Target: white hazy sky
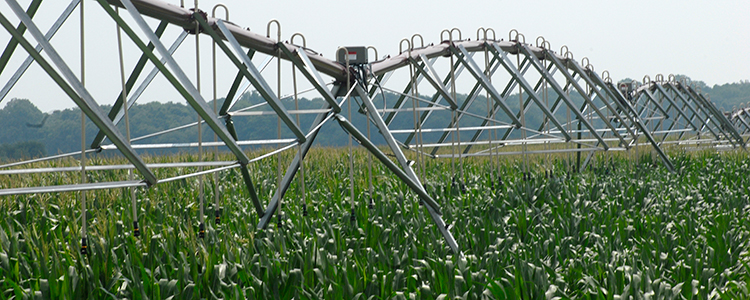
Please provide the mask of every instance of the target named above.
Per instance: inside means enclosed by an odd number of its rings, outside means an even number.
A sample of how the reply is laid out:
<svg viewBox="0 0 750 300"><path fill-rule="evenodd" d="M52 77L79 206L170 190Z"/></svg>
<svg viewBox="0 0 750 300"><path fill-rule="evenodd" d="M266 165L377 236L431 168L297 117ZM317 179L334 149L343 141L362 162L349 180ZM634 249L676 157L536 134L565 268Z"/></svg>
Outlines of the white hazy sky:
<svg viewBox="0 0 750 300"><path fill-rule="evenodd" d="M626 77L640 80L644 75L669 74L684 74L711 85L750 80L750 1L660 1L558 1L481 1L475 0L453 1L440 0L426 1L297 1L284 0L266 1L225 0L221 2L230 8L230 21L265 35L268 20L277 19L281 23L283 40L287 40L295 31L306 35L307 46L332 59L338 46L355 45L372 45L378 49L380 56L397 54L399 41L416 33L423 34L426 43L438 43L442 29L455 27L461 29L464 37L475 39L478 27L492 27L499 37L507 39L510 29L516 29L526 36L527 42L533 43L537 36L544 36L558 52L561 45L567 45L578 61L587 56L597 72L608 70L615 81ZM119 90L119 76L116 43L116 27L95 0L85 0L86 16L86 85L100 104L112 103ZM11 98L28 98L44 112L75 106L36 64L27 73L0 105L4 106ZM52 42L74 71L79 74L79 14L77 10ZM65 0L49 0L44 2L34 19L44 33L70 1ZM210 41L208 37L201 37L203 96L210 100ZM191 36L175 55L183 64L187 73L195 76L195 40ZM157 79L141 101L180 101L175 93L163 93L161 87L168 84L162 79ZM10 64L0 75L0 84L5 84L27 54L19 48ZM125 62L128 73L140 54L129 42L125 44ZM219 96L222 97L236 71L219 72ZM0 12L14 23L19 21L3 0L0 4ZM169 45L181 31L174 28L165 34L163 41ZM198 7L208 12L219 1L201 0ZM0 30L0 42L4 44L11 36L4 30ZM19 3L25 9L31 0L24 0ZM178 0L167 0L168 3L179 5ZM193 7L194 1L188 0L186 4Z"/></svg>

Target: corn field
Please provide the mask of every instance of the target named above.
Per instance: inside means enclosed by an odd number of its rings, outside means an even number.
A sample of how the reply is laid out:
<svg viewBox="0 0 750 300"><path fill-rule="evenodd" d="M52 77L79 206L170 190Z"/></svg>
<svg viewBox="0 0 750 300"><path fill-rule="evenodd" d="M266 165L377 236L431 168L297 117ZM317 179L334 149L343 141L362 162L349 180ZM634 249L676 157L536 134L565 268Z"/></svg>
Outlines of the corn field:
<svg viewBox="0 0 750 300"><path fill-rule="evenodd" d="M305 198L296 179L284 198L279 217L265 230L256 230L258 219L239 171L220 172L218 192L214 190L213 176L206 176L206 237L198 238L199 211L198 180L194 178L136 191L141 237L133 236L130 194L125 190L88 191L88 255L80 254L82 212L76 193L38 194L0 198L0 299L624 299L750 299L750 199L750 159L747 152L671 152L671 158L678 172L670 173L646 155L636 159L625 156L599 156L592 167L579 173L567 172L567 157L552 157L552 177L545 176L541 157L532 159L533 178L523 181L521 162L515 157L504 157L499 166L486 159L465 160L464 187L452 184L450 160L428 160L423 184L443 209L443 215L464 254L452 253L415 195L382 165L374 163L373 195L368 192L366 151L355 151L355 221L350 219L348 152L344 149L313 149L305 161ZM276 191L276 158L250 165L259 197L266 203ZM2 187L64 184L79 181L78 172L0 178ZM124 176L123 170L89 175L88 182L105 181ZM220 193L220 225L213 222L213 193ZM174 157L151 157L147 160L196 160L184 153ZM90 163L114 163L103 157Z"/></svg>

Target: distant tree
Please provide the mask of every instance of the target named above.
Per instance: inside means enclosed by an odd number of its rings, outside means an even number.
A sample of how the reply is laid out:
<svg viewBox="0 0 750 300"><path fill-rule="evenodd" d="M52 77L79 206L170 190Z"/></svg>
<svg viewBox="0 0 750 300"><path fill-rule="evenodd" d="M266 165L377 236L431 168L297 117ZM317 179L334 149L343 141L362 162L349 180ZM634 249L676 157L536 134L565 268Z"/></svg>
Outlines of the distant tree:
<svg viewBox="0 0 750 300"><path fill-rule="evenodd" d="M693 80L688 76L686 75L679 74L675 75L676 80L680 82L685 81L692 86L693 86L702 90L710 89L711 88L707 86L705 82L698 80Z"/></svg>
<svg viewBox="0 0 750 300"><path fill-rule="evenodd" d="M750 101L750 82L746 81L741 81L734 83L729 83L721 85L715 85L709 89L704 89L703 92L708 94L717 107L726 111L730 110L734 107L745 107Z"/></svg>
<svg viewBox="0 0 750 300"><path fill-rule="evenodd" d="M0 139L4 148L0 158L33 157L43 153L53 154L80 151L81 141L80 123L81 113L79 108L73 108L43 113L31 101L24 99L11 99L0 112ZM131 138L135 138L144 135L197 122L199 116L185 103L148 102L133 106L130 111ZM750 81L744 80L734 83L709 87L704 82L692 80L684 75L676 75L677 80L688 80L706 94L720 110L728 111L735 107L744 107L750 100ZM270 115L256 116L235 116L231 118L240 139L277 139L276 116ZM340 146L348 144L348 136L334 121L330 121L321 128L315 144L329 146ZM138 141L138 143L196 142L198 138L196 125L162 135ZM255 91L239 96L231 111L265 103L264 99ZM424 127L446 127L451 117L448 111L434 111ZM390 124L391 129L411 129L414 125L412 114L401 112ZM545 117L533 104L524 116L528 127L540 127ZM393 107L400 96L391 92L371 99L377 107ZM322 98L307 99L300 97L298 104L300 109L318 109L326 105ZM472 115L487 115L486 98L482 94L468 110ZM299 116L301 130L308 130L316 116L315 114L304 114ZM99 129L88 119L86 125L87 147ZM352 115L354 124L364 131L366 121L364 115L355 111ZM507 105L514 111L519 111L518 93L508 97ZM205 123L202 128L203 141L213 141L214 133ZM480 121L474 118L463 118L460 126L478 126ZM171 153L191 150L183 148L167 150L150 150L153 154ZM571 93L571 100L576 107L582 105L583 99L576 93ZM291 131L282 124L281 138L293 138ZM497 114L497 118L504 122L511 122L501 109ZM293 109L295 105L292 98L282 100L288 109ZM413 102L407 98L402 104L402 108L409 109ZM566 118L565 109L560 109L556 114L561 120ZM384 143L378 134L372 134L374 143ZM262 105L255 110L271 111L270 107ZM624 78L617 83L631 83L632 78ZM124 121L117 125L121 132L125 132ZM102 109L107 112L112 107L103 105ZM359 99L353 97L353 104L359 103ZM221 105L225 99L218 99L217 104ZM557 97L552 90L549 97ZM22 142L37 142L29 144L16 144ZM421 95L429 99L433 95ZM457 95L461 100L465 95Z"/></svg>
<svg viewBox="0 0 750 300"><path fill-rule="evenodd" d="M25 141L9 144L4 144L0 145L0 160L4 161L11 160L17 160L33 158L45 156L46 152L44 144L38 141Z"/></svg>

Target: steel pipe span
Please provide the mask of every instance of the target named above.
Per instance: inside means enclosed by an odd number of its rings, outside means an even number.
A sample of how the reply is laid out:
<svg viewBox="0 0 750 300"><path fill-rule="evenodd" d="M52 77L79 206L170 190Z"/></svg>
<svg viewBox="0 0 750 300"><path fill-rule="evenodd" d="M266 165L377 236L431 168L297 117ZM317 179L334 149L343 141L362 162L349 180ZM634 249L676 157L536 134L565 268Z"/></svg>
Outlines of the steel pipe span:
<svg viewBox="0 0 750 300"><path fill-rule="evenodd" d="M403 52L396 56L377 61L372 63L372 71L376 76L408 65L409 58L419 58L420 55L424 55L428 58L433 58L441 56L448 56L452 53L448 47L462 45L469 51L484 51L485 41L465 41L445 41L439 44L413 49L409 52ZM197 22L193 19L193 12L189 9L158 0L132 0L133 5L143 14L153 18L165 21L188 30L195 30ZM286 42L278 43L273 39L243 28L236 24L228 21L223 22L242 46L273 56L279 56L283 59L290 60L283 52L279 55L277 49L281 44L291 52L299 51L302 47ZM346 80L347 72L344 66L336 62L323 57L308 49L309 57L313 64L319 71L340 81ZM496 41L503 50L511 54L516 54L518 42L506 41ZM530 47L538 59L545 59L544 49L537 47ZM207 22L214 30L219 31L215 18L207 17ZM124 7L119 0L106 0L112 5ZM565 57L556 54L560 60L566 60Z"/></svg>
<svg viewBox="0 0 750 300"><path fill-rule="evenodd" d="M424 187L424 159L451 159L452 183L461 184L464 158L487 156L499 163L501 155L522 155L522 176L530 176L529 155L570 155L576 155L577 169L585 169L597 153L611 151L638 152L638 145L648 146L670 171L675 171L663 145L707 145L719 150L744 148L750 133L750 109L742 108L729 113L720 112L707 97L684 82L660 75L627 84L613 84L607 72L598 75L585 58L579 64L563 46L559 54L549 49L549 43L526 44L519 33L512 40L451 38L421 47L409 47L395 55L361 65L351 66L327 59L311 49L258 34L239 25L159 0L96 0L134 43L143 55L127 82L135 83L148 61L155 66L147 78L161 73L198 114L199 120L192 119L177 126L132 138L122 138L117 125L137 99L151 81L146 79L124 106L130 86L125 85L124 64L120 63L122 90L107 116L68 67L64 58L54 55L51 61L65 72L62 77L17 29L0 13L3 27L81 108L96 111L87 115L102 132L88 148L84 144L80 152L0 165L0 176L63 172L97 172L138 169L142 179L127 178L109 182L85 182L56 186L0 188L0 195L71 192L104 189L129 189L135 205L135 189L198 176L203 208L203 176L238 168L259 219L258 229L266 228L280 208L283 197L297 176L304 173L302 163L324 124L337 122L351 141L355 140L416 194L452 251L461 253L443 218L441 206ZM200 75L192 82L172 55L188 34L184 32L169 51L159 38L169 24L189 32L208 35L215 48L213 66L217 70L215 54L224 55L234 63L228 69L238 72L221 109L211 110L199 89ZM273 156L278 158L277 191L267 199L258 196L248 165ZM239 138L233 118L261 118L278 117L277 138ZM198 147L198 162L145 163L134 149L174 149ZM205 124L221 138L210 142L183 140L135 144L131 143ZM85 157L95 151L123 151L130 164L87 166ZM32 19L22 11L15 0L6 0L48 53L55 47L44 38ZM298 104L297 78L312 86L303 92L323 99L324 107L301 109ZM234 110L239 97L251 83L265 102ZM281 97L282 60L293 67L294 95ZM203 148L230 149L238 161L202 159ZM277 63L279 78L275 92L261 72L273 58ZM240 146L273 146L270 150L252 159L247 158ZM180 175L158 179L150 170L156 168L180 169ZM281 153L288 150L297 153L282 175ZM73 160L72 166L22 167L66 159ZM111 6L126 7L136 26L122 19ZM410 73L407 82L388 83L392 73ZM456 90L457 78L474 84L470 92ZM155 33L141 17L148 16L162 21ZM256 52L268 56L260 69L251 62ZM386 142L382 149L372 141L370 126ZM306 131L300 122L299 115L315 114ZM354 122L353 111L363 116L365 125ZM282 137L282 123L296 138ZM140 28L149 40L142 41L134 28ZM434 65L450 60L449 71ZM473 59L474 53L484 53L484 61ZM102 145L105 130L112 143ZM13 86L20 76L12 76L7 86ZM69 14L78 2L74 0L64 14ZM356 195L351 185L352 206ZM83 104L77 94L87 95ZM196 53L201 43L196 35ZM0 58L0 64L6 64L9 58ZM382 95L383 105L374 103ZM396 100L387 103L386 94ZM193 63L201 64L199 54ZM253 132L258 128L240 128ZM354 167L350 159L350 177ZM214 89L213 100L219 97Z"/></svg>
<svg viewBox="0 0 750 300"><path fill-rule="evenodd" d="M166 2L155 0L132 0L133 4L141 14L170 23L188 30L195 30L197 21L194 20L192 11ZM277 41L265 36L240 27L232 22L224 21L225 25L241 45L266 54L274 56L278 56L277 45L282 45L292 52L297 51L302 47L285 42L277 43ZM342 81L346 79L346 72L344 66L335 62L322 57L313 52L309 53L317 55L310 55L309 57L316 69L323 73ZM217 19L211 17L207 17L207 22L215 31L220 32L219 28L216 23ZM121 7L125 6L118 0L107 0L111 5L115 5ZM288 60L290 59L282 53L281 58Z"/></svg>

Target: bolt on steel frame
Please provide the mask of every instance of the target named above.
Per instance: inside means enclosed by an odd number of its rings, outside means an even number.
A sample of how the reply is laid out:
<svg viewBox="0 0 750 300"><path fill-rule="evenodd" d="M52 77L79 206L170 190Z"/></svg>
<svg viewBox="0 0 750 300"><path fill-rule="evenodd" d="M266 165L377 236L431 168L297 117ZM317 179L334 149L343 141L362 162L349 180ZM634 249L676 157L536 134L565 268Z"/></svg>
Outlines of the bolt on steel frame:
<svg viewBox="0 0 750 300"><path fill-rule="evenodd" d="M565 45L557 54L543 38L537 38L537 45L526 44L524 36L513 29L506 40L496 38L494 30L479 28L476 40L463 39L459 29L443 30L440 43L425 45L421 34L401 41L408 45L397 55L378 60L358 68L328 60L307 48L303 37L303 46L281 41L280 24L276 20L278 39L252 32L228 21L229 10L224 5L215 6L211 17L197 8L191 10L156 0L95 0L141 54L126 79L121 66L123 84L108 113L103 110L86 88L82 73L78 77L49 41L78 6L82 10L81 0L72 0L45 35L32 19L42 0L34 0L25 12L16 0L5 0L12 11L0 11L0 24L12 36L0 58L0 73L6 68L18 45L29 55L0 91L1 102L35 61L71 99L99 130L85 150L1 165L0 175L60 172L93 172L119 170L137 170L139 179L33 187L7 187L0 190L0 195L65 192L144 187L190 178L239 168L259 220L257 228L266 229L274 215L280 216L281 201L303 165L304 160L323 125L334 119L344 131L410 188L418 198L453 252L460 253L460 248L443 219L441 206L424 187L425 158L451 158L454 183L463 184L463 159L487 155L492 163L503 155L523 155L525 177L530 176L527 156L533 154L567 153L577 155L577 169L585 168L595 157L595 153L605 151L627 151L647 144L671 172L675 170L662 148L666 144L703 145L718 148L743 148L750 133L750 109L742 108L728 114L722 113L698 90L670 75L615 86L606 71L600 77L585 57L579 64ZM117 127L157 76L161 74L199 116L198 121L132 138L123 135ZM183 67L190 63L178 61L174 55L190 34L196 35L196 53L200 35L208 35L213 46L214 88L212 110L200 90L200 76L191 81ZM266 205L258 195L247 165L288 150L296 153L282 177L280 164L276 191ZM146 163L136 150L195 148L222 147L235 156L233 161L220 161L218 154L195 162ZM276 117L278 124L277 139L241 139L238 133L254 129L235 127L234 118ZM196 126L200 129L204 124L215 134L214 142L194 142L150 143L146 140ZM216 54L230 61L232 70L237 72L221 107L217 107ZM94 152L116 150L130 163L118 165L86 165L85 156ZM281 96L281 62L292 64L294 93ZM29 164L72 157L82 153L79 166L37 168ZM325 101L320 109L299 109L298 96L309 93ZM251 87L265 102L235 109L242 94ZM272 60L277 60L277 92L272 89L263 73ZM184 29L167 49L161 37L170 26ZM249 146L267 146L271 150L251 160L242 149ZM153 171L160 168L182 169L185 174L161 179ZM374 126L387 145L380 148L372 139L369 126ZM353 103L366 120L365 124L354 124L351 115ZM215 177L216 220L219 224L219 178ZM305 130L298 117L303 114L316 115ZM298 92L297 73L310 88ZM14 27L6 15L13 13L22 23ZM225 9L226 19L214 18L218 7ZM121 18L119 8L125 8L131 21ZM143 17L160 20L155 29ZM394 74L408 79L391 83ZM368 198L372 204L372 171ZM294 109L288 108L287 99L294 99ZM38 46L23 35L27 30ZM201 227L203 202L201 184ZM142 77L148 64L152 69ZM260 65L252 62L264 58ZM359 129L367 125L366 134ZM422 44L415 46L417 36ZM375 104L382 97L383 105Z"/></svg>

